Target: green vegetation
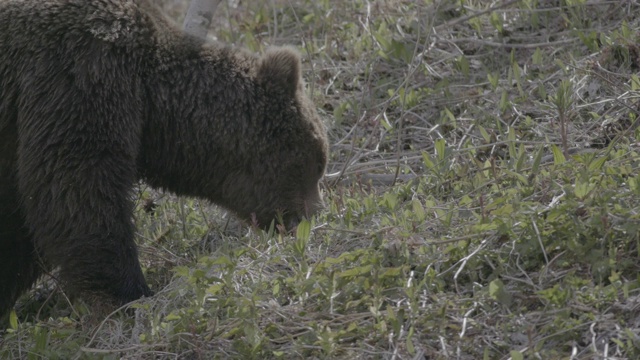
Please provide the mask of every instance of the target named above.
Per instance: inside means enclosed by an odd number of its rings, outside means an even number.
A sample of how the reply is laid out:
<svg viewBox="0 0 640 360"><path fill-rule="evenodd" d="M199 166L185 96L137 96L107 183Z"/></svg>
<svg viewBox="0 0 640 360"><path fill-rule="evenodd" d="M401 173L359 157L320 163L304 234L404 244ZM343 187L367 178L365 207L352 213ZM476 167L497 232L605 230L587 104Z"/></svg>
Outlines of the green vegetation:
<svg viewBox="0 0 640 360"><path fill-rule="evenodd" d="M632 1L538 0L504 1L461 0L276 0L221 3L212 30L219 40L261 51L269 45L294 44L303 51L308 86L331 132L332 156L324 185L326 210L292 234L251 230L205 202L158 193L141 184L137 222L142 261L155 296L116 312L99 315L79 301L69 302L57 289L49 302L33 301L37 290L21 300L22 309L0 341L0 358L94 359L326 358L363 359L640 359L640 129L638 122L640 103L640 5ZM185 4L164 0L165 11L179 19L185 12Z"/></svg>

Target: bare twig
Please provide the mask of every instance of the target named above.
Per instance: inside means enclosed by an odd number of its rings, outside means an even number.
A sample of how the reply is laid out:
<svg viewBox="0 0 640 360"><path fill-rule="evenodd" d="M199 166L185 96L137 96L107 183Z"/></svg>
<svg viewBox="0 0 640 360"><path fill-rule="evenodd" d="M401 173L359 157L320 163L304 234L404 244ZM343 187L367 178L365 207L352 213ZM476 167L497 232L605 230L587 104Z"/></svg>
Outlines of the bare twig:
<svg viewBox="0 0 640 360"><path fill-rule="evenodd" d="M212 18L216 9L220 2L220 0L191 0L189 8L183 24L183 28L185 32L201 39L205 38L210 27Z"/></svg>

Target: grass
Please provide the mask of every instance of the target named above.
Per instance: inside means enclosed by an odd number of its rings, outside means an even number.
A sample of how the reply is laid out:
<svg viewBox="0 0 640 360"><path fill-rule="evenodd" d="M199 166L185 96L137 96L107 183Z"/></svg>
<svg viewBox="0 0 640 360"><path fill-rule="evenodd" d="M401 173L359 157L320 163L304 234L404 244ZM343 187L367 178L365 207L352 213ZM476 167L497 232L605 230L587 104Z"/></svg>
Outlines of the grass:
<svg viewBox="0 0 640 360"><path fill-rule="evenodd" d="M323 184L327 209L292 235L251 230L208 203L159 193L141 184L136 219L143 266L156 295L107 315L99 315L79 301L68 302L58 289L43 310L29 308L37 291L22 299L20 315L0 340L0 358L151 359L269 358L422 359L635 359L640 357L640 179L639 76L640 62L638 4L630 1L522 1L280 0L269 2L222 2L213 31L219 40L261 51L269 45L294 44L304 53L305 80L330 130L332 155ZM186 9L183 1L162 1L165 11L180 21Z"/></svg>

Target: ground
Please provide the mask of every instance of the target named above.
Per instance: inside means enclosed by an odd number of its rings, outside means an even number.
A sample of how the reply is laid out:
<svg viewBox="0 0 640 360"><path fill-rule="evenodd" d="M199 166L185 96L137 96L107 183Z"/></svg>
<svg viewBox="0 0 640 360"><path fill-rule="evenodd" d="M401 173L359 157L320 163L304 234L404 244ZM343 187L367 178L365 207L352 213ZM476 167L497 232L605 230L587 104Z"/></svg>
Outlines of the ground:
<svg viewBox="0 0 640 360"><path fill-rule="evenodd" d="M535 1L341 1L225 1L219 6L211 36L260 52L270 45L293 44L303 52L306 84L330 130L332 156L323 185L327 208L310 223L302 223L295 234L254 231L208 203L158 192L140 183L136 219L143 267L156 296L98 320L83 303L67 303L50 278L44 279L38 290L21 299L19 316L0 340L0 358L42 357L111 358L229 358L552 359L634 359L640 357L640 248L640 129L638 122L640 78L639 6L636 2ZM185 13L185 2L164 0L160 5L179 22ZM54 288L52 300L33 299L46 288Z"/></svg>

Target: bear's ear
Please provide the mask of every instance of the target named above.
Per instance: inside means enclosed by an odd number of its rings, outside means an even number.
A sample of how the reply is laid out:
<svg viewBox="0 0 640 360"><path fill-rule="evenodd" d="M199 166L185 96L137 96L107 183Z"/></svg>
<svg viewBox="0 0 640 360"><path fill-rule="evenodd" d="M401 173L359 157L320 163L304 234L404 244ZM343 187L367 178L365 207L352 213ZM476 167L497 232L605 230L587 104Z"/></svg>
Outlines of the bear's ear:
<svg viewBox="0 0 640 360"><path fill-rule="evenodd" d="M299 53L292 48L285 47L281 48L276 48L268 50L260 60L257 76L258 81L266 87L269 91L278 90L291 97L295 96L297 90L301 79L301 62Z"/></svg>

